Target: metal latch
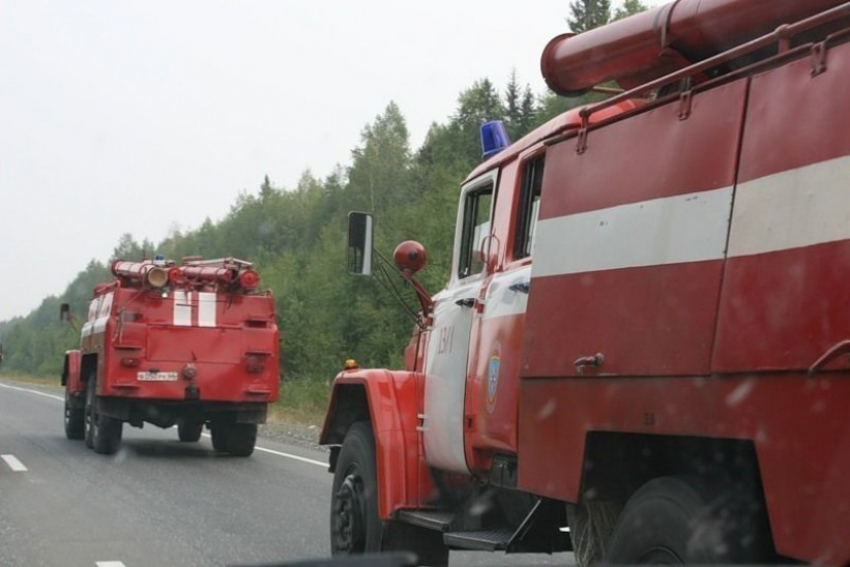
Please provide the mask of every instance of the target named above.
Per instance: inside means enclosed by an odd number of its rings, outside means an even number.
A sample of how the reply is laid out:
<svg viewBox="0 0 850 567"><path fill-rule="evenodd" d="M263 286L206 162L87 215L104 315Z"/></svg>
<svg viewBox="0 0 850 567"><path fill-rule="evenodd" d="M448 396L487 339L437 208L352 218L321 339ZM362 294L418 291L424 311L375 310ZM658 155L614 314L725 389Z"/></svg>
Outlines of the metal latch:
<svg viewBox="0 0 850 567"><path fill-rule="evenodd" d="M584 369L587 367L592 367L599 368L604 362L604 356L601 352L591 356L581 356L574 361L574 365L576 370L579 374L583 374Z"/></svg>
<svg viewBox="0 0 850 567"><path fill-rule="evenodd" d="M827 49L826 42L812 44L812 61L811 76L814 77L826 71L826 65Z"/></svg>

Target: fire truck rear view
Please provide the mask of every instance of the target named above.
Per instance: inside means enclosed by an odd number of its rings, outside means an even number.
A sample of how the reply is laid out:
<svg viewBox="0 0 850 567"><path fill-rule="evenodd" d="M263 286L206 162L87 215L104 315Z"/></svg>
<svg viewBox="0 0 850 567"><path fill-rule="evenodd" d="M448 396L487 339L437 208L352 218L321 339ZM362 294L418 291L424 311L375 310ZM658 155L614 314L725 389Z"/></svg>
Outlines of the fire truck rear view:
<svg viewBox="0 0 850 567"><path fill-rule="evenodd" d="M198 442L205 424L209 429L215 451L245 457L254 451L258 424L265 422L268 403L277 401L279 384L278 337L273 297L270 291L258 291L260 277L248 262L230 258L214 260L186 259L181 266L158 259L144 262L114 261L111 270L116 279L96 286L81 333L81 347L66 353L62 381L65 388L65 428L68 439L84 439L87 446L104 455L114 453L120 445L124 421L137 428L146 422L166 429L176 424L180 441ZM68 306L63 304L63 315L68 313Z"/></svg>

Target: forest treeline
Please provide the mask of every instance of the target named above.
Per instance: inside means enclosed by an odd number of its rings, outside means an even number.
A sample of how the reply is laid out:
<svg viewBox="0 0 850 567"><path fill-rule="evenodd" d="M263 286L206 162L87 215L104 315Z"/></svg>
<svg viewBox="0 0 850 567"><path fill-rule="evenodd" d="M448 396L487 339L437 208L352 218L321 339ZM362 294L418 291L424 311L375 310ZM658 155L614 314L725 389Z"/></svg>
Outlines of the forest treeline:
<svg viewBox="0 0 850 567"><path fill-rule="evenodd" d="M338 372L345 358L356 358L362 366L399 367L414 322L374 279L348 276L345 271L347 212L354 210L374 212L376 219L376 248L389 256L396 244L409 238L422 242L431 255L429 265L419 274L425 288L434 293L447 282L460 181L481 161L479 126L489 119L503 119L514 140L566 109L589 99L564 99L549 94L536 96L513 75L504 89L497 89L490 80L479 80L459 95L456 110L445 122L432 124L421 147L411 148L404 115L392 101L363 131L348 165L319 180L307 170L295 187L277 187L266 176L256 192L240 194L225 217L215 222L209 218L197 229L174 233L160 243L138 242L130 235L123 236L108 261L92 260L58 296L48 297L28 316L0 323L0 334L5 354L3 372L34 376L59 376L65 350L79 346L79 335L58 317L60 303L68 302L78 320L83 320L94 285L112 279L108 269L112 259L139 260L154 253L179 261L183 256L235 257L252 261L262 276L262 286L274 292L282 341L282 374L287 381L325 384ZM406 300L415 306L412 294Z"/></svg>

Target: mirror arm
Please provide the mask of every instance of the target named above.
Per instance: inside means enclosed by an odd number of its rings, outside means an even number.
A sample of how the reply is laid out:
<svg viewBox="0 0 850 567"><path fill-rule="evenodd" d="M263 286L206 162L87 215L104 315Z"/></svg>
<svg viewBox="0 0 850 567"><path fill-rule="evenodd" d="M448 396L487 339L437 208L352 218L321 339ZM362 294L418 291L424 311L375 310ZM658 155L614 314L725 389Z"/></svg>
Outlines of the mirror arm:
<svg viewBox="0 0 850 567"><path fill-rule="evenodd" d="M417 325L424 330L433 311L434 304L432 299L419 281L415 277L415 275L407 271L400 270L391 262L377 249L373 249L374 256L377 257L383 266L385 271L387 266L391 268L400 276L412 286L416 293L422 311L421 316L417 318ZM402 302L401 298L397 296L398 302Z"/></svg>
<svg viewBox="0 0 850 567"><path fill-rule="evenodd" d="M407 271L400 272L401 277L410 283L416 292L422 311L422 315L423 319L428 319L430 316L433 310L434 303L431 297L424 288L420 282L416 279L414 275Z"/></svg>

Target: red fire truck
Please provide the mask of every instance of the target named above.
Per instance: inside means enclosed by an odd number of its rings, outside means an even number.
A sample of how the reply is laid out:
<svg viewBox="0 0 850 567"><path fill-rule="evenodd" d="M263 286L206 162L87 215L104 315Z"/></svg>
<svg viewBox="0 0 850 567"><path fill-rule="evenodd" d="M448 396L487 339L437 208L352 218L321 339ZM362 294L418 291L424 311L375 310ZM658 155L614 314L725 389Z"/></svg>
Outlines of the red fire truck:
<svg viewBox="0 0 850 567"><path fill-rule="evenodd" d="M549 552L573 549L580 564L602 559L615 563L729 563L785 559L829 563L850 561L850 285L850 3L826 0L680 0L585 33L553 38L542 55L542 71L552 90L569 96L615 80L625 91L604 101L561 115L511 145L484 146L490 155L461 185L451 272L447 286L432 298L416 283L422 309L401 370L348 368L336 377L320 441L331 446L330 468L334 473L330 530L334 554L394 549L415 550L424 564L445 564L449 549ZM370 273L372 216L351 214L349 257L359 273ZM404 242L393 256L401 275L413 283L427 256L421 244Z"/></svg>
<svg viewBox="0 0 850 567"><path fill-rule="evenodd" d="M279 374L278 355L279 343L273 297L269 291L258 291L259 276L249 263L231 258L204 261L193 257L178 265L160 260L140 262L116 261L111 265L115 280L96 286L81 333L81 348L67 352L61 382L66 387L65 428L68 439L85 439L86 445L99 453L113 454L121 443L123 422L139 428L146 422L166 429L176 424L180 441L197 442L206 423L215 451L246 457L254 451L258 424L265 421L268 403L278 399ZM68 305L62 305L63 316L68 316Z"/></svg>

